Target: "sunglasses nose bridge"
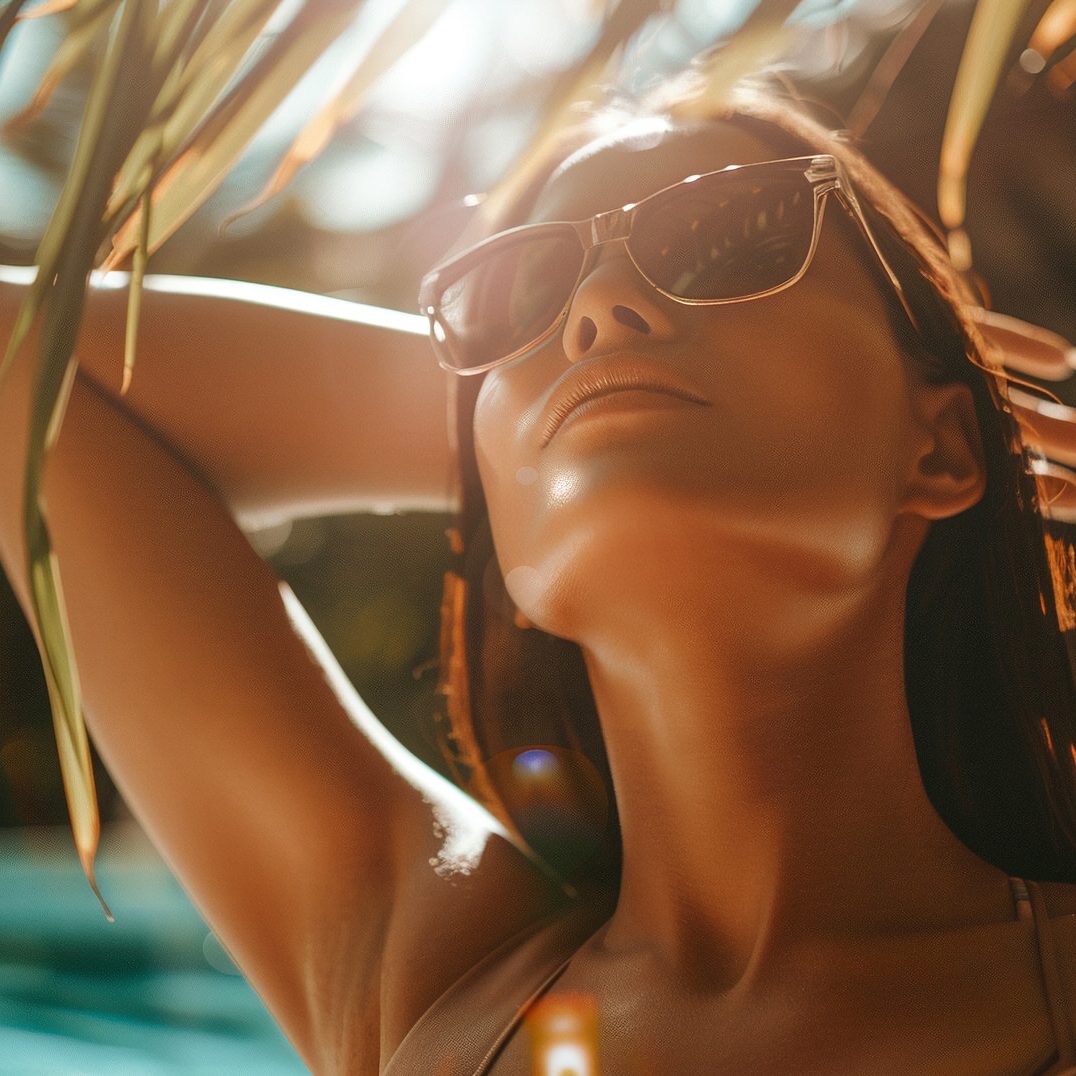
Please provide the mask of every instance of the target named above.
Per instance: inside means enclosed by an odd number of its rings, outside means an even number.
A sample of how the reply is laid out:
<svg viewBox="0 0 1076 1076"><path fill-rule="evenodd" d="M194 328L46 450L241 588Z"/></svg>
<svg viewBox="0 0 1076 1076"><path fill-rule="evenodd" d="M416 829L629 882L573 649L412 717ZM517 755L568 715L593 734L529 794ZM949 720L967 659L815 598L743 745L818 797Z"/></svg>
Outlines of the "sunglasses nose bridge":
<svg viewBox="0 0 1076 1076"><path fill-rule="evenodd" d="M597 214L589 220L589 234L586 238L586 244L587 248L627 239L630 233L631 227L633 204Z"/></svg>

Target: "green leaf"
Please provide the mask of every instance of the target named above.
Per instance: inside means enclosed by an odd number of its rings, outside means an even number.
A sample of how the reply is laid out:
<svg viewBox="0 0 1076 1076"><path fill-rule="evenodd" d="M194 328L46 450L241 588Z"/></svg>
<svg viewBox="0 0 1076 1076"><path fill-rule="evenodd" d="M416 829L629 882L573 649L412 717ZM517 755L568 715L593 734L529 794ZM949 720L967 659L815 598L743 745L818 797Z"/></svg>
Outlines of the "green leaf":
<svg viewBox="0 0 1076 1076"><path fill-rule="evenodd" d="M76 846L86 875L99 897L92 869L99 835L99 821L77 672L66 616L59 570L53 552L39 494L46 453L58 434L75 374L74 348L84 304L86 280L99 240L101 213L113 171L134 138L129 125L140 122L133 99L118 100L125 76L136 80L142 69L138 63L138 35L153 12L150 4L134 0L120 9L108 48L92 86L68 179L38 252L38 275L20 311L17 329L9 345L9 357L19 345L18 334L31 324L47 294L30 414L25 467L23 508L31 602L57 734L60 761Z"/></svg>

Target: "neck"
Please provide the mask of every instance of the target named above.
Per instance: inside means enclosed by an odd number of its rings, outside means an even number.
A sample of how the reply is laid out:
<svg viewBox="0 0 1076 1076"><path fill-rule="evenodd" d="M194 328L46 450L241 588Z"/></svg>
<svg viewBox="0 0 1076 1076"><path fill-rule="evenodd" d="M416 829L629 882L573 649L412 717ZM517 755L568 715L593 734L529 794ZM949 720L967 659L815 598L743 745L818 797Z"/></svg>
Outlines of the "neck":
<svg viewBox="0 0 1076 1076"><path fill-rule="evenodd" d="M604 941L607 949L646 950L692 979L731 984L762 973L786 947L812 939L947 928L1003 919L1009 914L1004 875L965 849L938 817L921 784L906 701L903 674L903 587L885 583L832 600L822 613L791 610L785 628L771 617L762 631L737 610L774 609L761 595L698 586L673 594L667 578L654 580L662 599L642 608L675 610L675 623L632 614L583 647L606 742L620 811L624 856L621 897ZM632 585L644 595L647 583L636 575Z"/></svg>

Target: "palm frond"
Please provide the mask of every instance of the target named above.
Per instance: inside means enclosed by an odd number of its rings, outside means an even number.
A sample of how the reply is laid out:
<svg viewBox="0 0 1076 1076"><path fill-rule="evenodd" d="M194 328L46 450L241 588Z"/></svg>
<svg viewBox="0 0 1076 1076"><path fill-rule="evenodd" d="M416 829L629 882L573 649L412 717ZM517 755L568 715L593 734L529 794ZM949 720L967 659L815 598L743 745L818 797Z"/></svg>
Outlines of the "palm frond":
<svg viewBox="0 0 1076 1076"><path fill-rule="evenodd" d="M80 0L46 0L29 11L19 15L20 21L35 19L62 13L72 9L78 4Z"/></svg>
<svg viewBox="0 0 1076 1076"><path fill-rule="evenodd" d="M1 49L9 33L22 16L21 9L27 0L7 0L0 12L0 47Z"/></svg>
<svg viewBox="0 0 1076 1076"><path fill-rule="evenodd" d="M149 232L148 250L156 250L218 187L254 136L288 93L354 17L361 0L338 0L305 6L200 127L172 165L166 169L153 190L153 222ZM142 225L137 211L118 228L104 268L116 268L135 250Z"/></svg>
<svg viewBox="0 0 1076 1076"><path fill-rule="evenodd" d="M150 110L149 121L119 172L106 212L110 219L120 216L143 196L150 182L146 170L153 160L170 159L178 155L196 130L206 121L207 113L234 79L250 49L273 13L277 0L252 0L213 12L205 10L204 0L181 0L203 16L205 23L198 42L178 40L167 53L161 47L156 62L167 69L160 91Z"/></svg>
<svg viewBox="0 0 1076 1076"><path fill-rule="evenodd" d="M98 48L102 35L110 23L115 10L117 0L109 0L109 2L96 4L90 13L80 13L80 17L65 37L27 105L6 122L5 126L8 133L27 127L44 109L60 84Z"/></svg>
<svg viewBox="0 0 1076 1076"><path fill-rule="evenodd" d="M253 211L283 189L301 168L319 155L327 146L337 131L357 113L367 92L416 41L420 40L446 8L448 0L408 0L364 55L341 88L304 126L272 175L257 196L222 223L222 229L235 220Z"/></svg>
<svg viewBox="0 0 1076 1076"><path fill-rule="evenodd" d="M131 100L118 100L127 78L138 76L147 27L146 6L128 2L117 14L113 33L87 101L80 136L68 180L40 248L37 278L21 308L17 328L25 333L47 293L28 434L23 507L32 608L38 627L43 664L57 736L61 767L78 854L87 877L98 896L93 866L99 834L99 821L77 670L72 652L59 568L53 551L40 497L44 460L59 431L76 368L73 354L85 296L86 280L97 250L101 214L110 176L126 150L132 126L141 123ZM22 342L13 336L9 358Z"/></svg>
<svg viewBox="0 0 1076 1076"><path fill-rule="evenodd" d="M550 149L580 105L595 98L611 59L652 14L652 5L644 0L622 0L614 9L606 5L607 14L601 33L587 55L573 68L569 68L559 76L547 98L543 117L529 143L520 153L511 167L482 204L481 220L497 219L506 205L511 204L527 186L548 155Z"/></svg>
<svg viewBox="0 0 1076 1076"><path fill-rule="evenodd" d="M970 242L963 228L965 218L967 175L973 150L1021 19L1028 7L1028 0L979 0L971 24L954 85L943 135L938 182L938 209L943 224L949 231L950 258L959 270L968 270L971 266Z"/></svg>
<svg viewBox="0 0 1076 1076"><path fill-rule="evenodd" d="M733 86L743 78L764 69L778 59L787 46L791 33L787 20L798 5L798 0L761 0L739 31L720 47L714 50L701 66L704 77L704 91L681 110L683 115L704 117L712 112L713 105L726 98Z"/></svg>

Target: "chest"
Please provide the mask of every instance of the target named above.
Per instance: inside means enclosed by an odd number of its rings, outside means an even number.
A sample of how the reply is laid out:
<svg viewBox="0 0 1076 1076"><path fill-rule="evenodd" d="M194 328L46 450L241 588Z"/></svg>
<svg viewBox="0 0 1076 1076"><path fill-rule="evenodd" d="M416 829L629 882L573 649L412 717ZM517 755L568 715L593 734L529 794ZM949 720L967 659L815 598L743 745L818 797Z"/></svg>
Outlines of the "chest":
<svg viewBox="0 0 1076 1076"><path fill-rule="evenodd" d="M1027 1076L1054 1071L1055 1039L1042 989L1033 936L1012 923L1012 928L916 943L874 944L800 954L797 962L755 989L716 994L688 989L669 978L579 952L516 1025L486 1070L491 1076L555 1076L567 1071L582 1076L648 1076L673 1072L914 1073L935 1076Z"/></svg>

